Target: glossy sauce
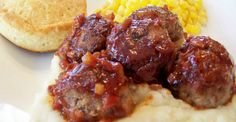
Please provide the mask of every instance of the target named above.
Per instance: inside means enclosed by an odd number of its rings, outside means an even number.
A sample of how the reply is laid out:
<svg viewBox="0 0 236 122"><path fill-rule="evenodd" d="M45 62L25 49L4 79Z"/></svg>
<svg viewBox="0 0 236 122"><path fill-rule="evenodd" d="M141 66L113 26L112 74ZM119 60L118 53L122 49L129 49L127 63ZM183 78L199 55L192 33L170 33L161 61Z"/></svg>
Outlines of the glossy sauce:
<svg viewBox="0 0 236 122"><path fill-rule="evenodd" d="M162 73L166 71L172 63L174 61L176 48L174 44L171 40L166 29L162 27L161 23L160 23L159 19L151 20L152 19L134 20L129 18L123 22L125 23L120 24L113 28L111 34L108 36L107 45L108 54L111 56L112 60L122 63L125 69L125 73L129 76L133 77L137 82L142 83L140 82L156 83L160 80L160 76L162 76Z"/></svg>
<svg viewBox="0 0 236 122"><path fill-rule="evenodd" d="M66 69L69 64L72 63L76 62L80 63L81 62L81 58L86 52L90 52L93 53L97 51L101 51L101 50L105 49L106 39L112 28L114 26L112 20L107 20L104 18L99 14L93 14L87 17L86 18L83 14L75 18L75 23L71 35L66 38L63 44L60 48L55 54L59 56L61 60L61 61L60 65L62 69ZM112 17L109 18L112 19Z"/></svg>
<svg viewBox="0 0 236 122"><path fill-rule="evenodd" d="M85 119L87 115L83 115L87 113L85 113L77 115L73 115L78 111L77 109L73 110L70 106L70 102L66 101L65 98L67 92L73 89L80 94L85 93L92 96L92 100L94 99L99 101L102 107L98 114L99 120L113 120L114 118L126 116L126 113L120 105L122 104L121 97L120 99L119 92L120 88L126 85L128 81L124 75L123 68L121 64L116 62L108 61L104 55L106 55L104 51L103 54L99 53L95 53L93 56L91 53L86 53L82 58L82 64L74 64L71 69L61 74L56 84L48 87L49 92L54 98L53 105L53 109L60 111L64 118L70 121L75 121L79 120L83 121L87 120ZM89 118L88 121L97 121L96 118Z"/></svg>
<svg viewBox="0 0 236 122"><path fill-rule="evenodd" d="M231 99L233 95L234 84L235 78L234 80L234 75L233 64L226 49L219 43L215 41L208 37L202 36L196 37L190 37L182 48L180 49L178 58L171 74L169 75L168 80L172 87L174 94L178 97L182 99L192 105L199 108L213 108L228 103Z"/></svg>

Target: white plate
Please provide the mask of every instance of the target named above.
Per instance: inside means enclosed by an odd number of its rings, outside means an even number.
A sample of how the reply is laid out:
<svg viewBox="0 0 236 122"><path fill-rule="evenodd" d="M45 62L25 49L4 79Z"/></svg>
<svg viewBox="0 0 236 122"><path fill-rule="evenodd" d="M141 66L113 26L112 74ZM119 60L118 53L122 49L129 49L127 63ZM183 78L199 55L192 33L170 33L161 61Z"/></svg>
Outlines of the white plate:
<svg viewBox="0 0 236 122"><path fill-rule="evenodd" d="M28 111L32 103L36 93L39 91L43 82L49 78L49 72L50 62L53 55L52 53L44 54L32 53L19 48L15 46L2 37L0 36L0 72L0 103L7 103L26 111ZM202 35L208 35L222 43L227 49L235 60L236 58L236 41L235 37L236 33L236 0L221 0L217 1L213 0L205 0L205 7L207 8L208 16L209 17L207 27L203 29ZM101 6L101 4L105 0L88 0L88 9L89 13Z"/></svg>

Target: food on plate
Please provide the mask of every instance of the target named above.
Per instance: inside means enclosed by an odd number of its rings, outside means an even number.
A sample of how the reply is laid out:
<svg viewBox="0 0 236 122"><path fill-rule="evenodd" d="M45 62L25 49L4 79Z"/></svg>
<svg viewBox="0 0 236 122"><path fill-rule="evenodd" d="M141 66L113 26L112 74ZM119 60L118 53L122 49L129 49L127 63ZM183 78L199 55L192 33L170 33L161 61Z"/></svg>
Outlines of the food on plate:
<svg viewBox="0 0 236 122"><path fill-rule="evenodd" d="M81 15L76 18L75 19L75 24L73 28L73 31L63 44L61 48L57 52L62 61L61 66L65 68L66 68L68 64L75 62L81 62L81 58L86 52L90 52L93 53L97 51L100 51L106 48L106 38L110 32L113 26L113 20L110 20L110 18L107 18L107 19L103 17L99 14L93 14L85 18L85 15Z"/></svg>
<svg viewBox="0 0 236 122"><path fill-rule="evenodd" d="M182 30L175 15L172 15L167 8L151 7L149 6L138 10L121 23L112 22L114 19L106 19L98 14L92 14L86 18L82 15L76 18L72 34L65 39L64 43L55 55L52 64L52 70L54 70L53 80L46 83L45 89L35 102L32 117L32 122L62 122L113 121L124 122L129 121L146 122L199 122L220 121L235 122L236 118L236 97L235 72L234 65L226 49L219 43L209 37L201 36L197 36L187 37L180 49L177 40L185 40Z"/></svg>
<svg viewBox="0 0 236 122"><path fill-rule="evenodd" d="M104 14L111 13L109 12L114 12L115 16L115 21L119 22L123 22L130 14L138 9L143 7L152 5L157 6L162 6L167 5L170 10L178 15L179 20L183 27L185 31L191 34L199 34L201 30L201 27L206 23L207 17L205 9L203 5L203 1L201 0L111 0L107 0L106 3L103 8L98 10L99 11Z"/></svg>
<svg viewBox="0 0 236 122"><path fill-rule="evenodd" d="M38 52L47 52L55 50L61 45L62 41L71 29L73 22L73 18L77 15L82 13L86 13L86 0L70 0L70 3L66 0L18 0L0 0L0 33L10 41L16 45L20 47L31 51Z"/></svg>
<svg viewBox="0 0 236 122"><path fill-rule="evenodd" d="M233 93L235 82L234 66L232 61L229 56L228 52L226 50L221 44L214 40L208 37L200 36L192 37L188 38L184 46L180 49L176 63L173 67L172 71L168 78L168 81L172 89L174 94L178 97L194 106L201 108L209 108L216 107L220 105L223 105L227 103L231 100Z"/></svg>

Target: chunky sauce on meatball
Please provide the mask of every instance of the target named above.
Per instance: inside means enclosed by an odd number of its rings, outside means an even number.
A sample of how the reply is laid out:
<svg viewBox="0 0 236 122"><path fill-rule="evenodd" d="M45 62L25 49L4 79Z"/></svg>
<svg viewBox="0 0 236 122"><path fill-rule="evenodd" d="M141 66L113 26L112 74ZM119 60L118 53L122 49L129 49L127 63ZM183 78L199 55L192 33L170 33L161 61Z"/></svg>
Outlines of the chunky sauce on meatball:
<svg viewBox="0 0 236 122"><path fill-rule="evenodd" d="M202 108L210 108L225 104L231 99L233 92L234 84L235 80L234 71L234 67L228 53L224 47L219 43L215 41L208 37L201 36L199 37L192 37L188 39L184 46L180 50L178 59L174 67L172 72L169 76L168 80L175 95L180 98L194 106Z"/></svg>
<svg viewBox="0 0 236 122"><path fill-rule="evenodd" d="M127 19L124 23L113 28L111 33L108 38L107 45L107 49L109 53L113 60L117 61L122 63L127 71L126 73L134 78L140 82L146 81L147 82L156 82L158 77L161 73L165 71L172 62L174 58L175 54L175 46L169 37L167 30L161 26L159 19L150 20L150 19L137 20Z"/></svg>
<svg viewBox="0 0 236 122"><path fill-rule="evenodd" d="M183 31L183 29L178 20L178 18L176 14L174 14L168 10L167 6L163 7L165 8L160 7L150 6L148 7L142 8L136 11L130 15L130 18L137 20L150 19L158 19L164 28L166 28L171 39L171 40L175 42L176 41L180 40L184 38Z"/></svg>
<svg viewBox="0 0 236 122"><path fill-rule="evenodd" d="M82 58L82 63L78 64L74 64L73 68L61 74L57 81L55 85L49 86L49 92L53 98L53 109L58 111L62 114L65 119L71 122L86 121L91 121L112 120L126 116L130 114L133 110L138 101L137 101L141 96L136 93L137 88L132 82L132 80L126 78L124 74L122 65L120 63L114 62L107 60L105 52L92 54L90 53L85 54Z"/></svg>
<svg viewBox="0 0 236 122"><path fill-rule="evenodd" d="M63 69L67 68L68 64L75 62L81 62L81 58L86 52L90 52L92 53L96 51L100 51L105 48L106 40L106 38L110 32L112 27L113 27L113 23L109 20L107 20L103 18L98 14L93 14L85 18L85 15L81 15L76 18L72 34L64 41L64 43L61 48L57 51L57 56L58 54L61 59L61 66Z"/></svg>

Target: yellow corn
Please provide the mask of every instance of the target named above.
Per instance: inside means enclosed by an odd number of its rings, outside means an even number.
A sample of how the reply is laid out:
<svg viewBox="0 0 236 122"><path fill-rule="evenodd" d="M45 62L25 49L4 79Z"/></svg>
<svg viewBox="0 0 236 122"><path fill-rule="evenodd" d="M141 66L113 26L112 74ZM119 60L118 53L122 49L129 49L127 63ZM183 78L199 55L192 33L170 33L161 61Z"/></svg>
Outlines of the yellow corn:
<svg viewBox="0 0 236 122"><path fill-rule="evenodd" d="M200 33L201 29L202 26L206 24L207 18L205 9L203 6L203 1L201 0L111 0L106 0L106 3L103 8L99 10L102 14L113 11L115 15L115 21L120 22L124 21L132 12L140 8L144 7L148 5L162 6L167 5L170 10L178 15L180 23L181 23L185 31L191 34L196 34Z"/></svg>

